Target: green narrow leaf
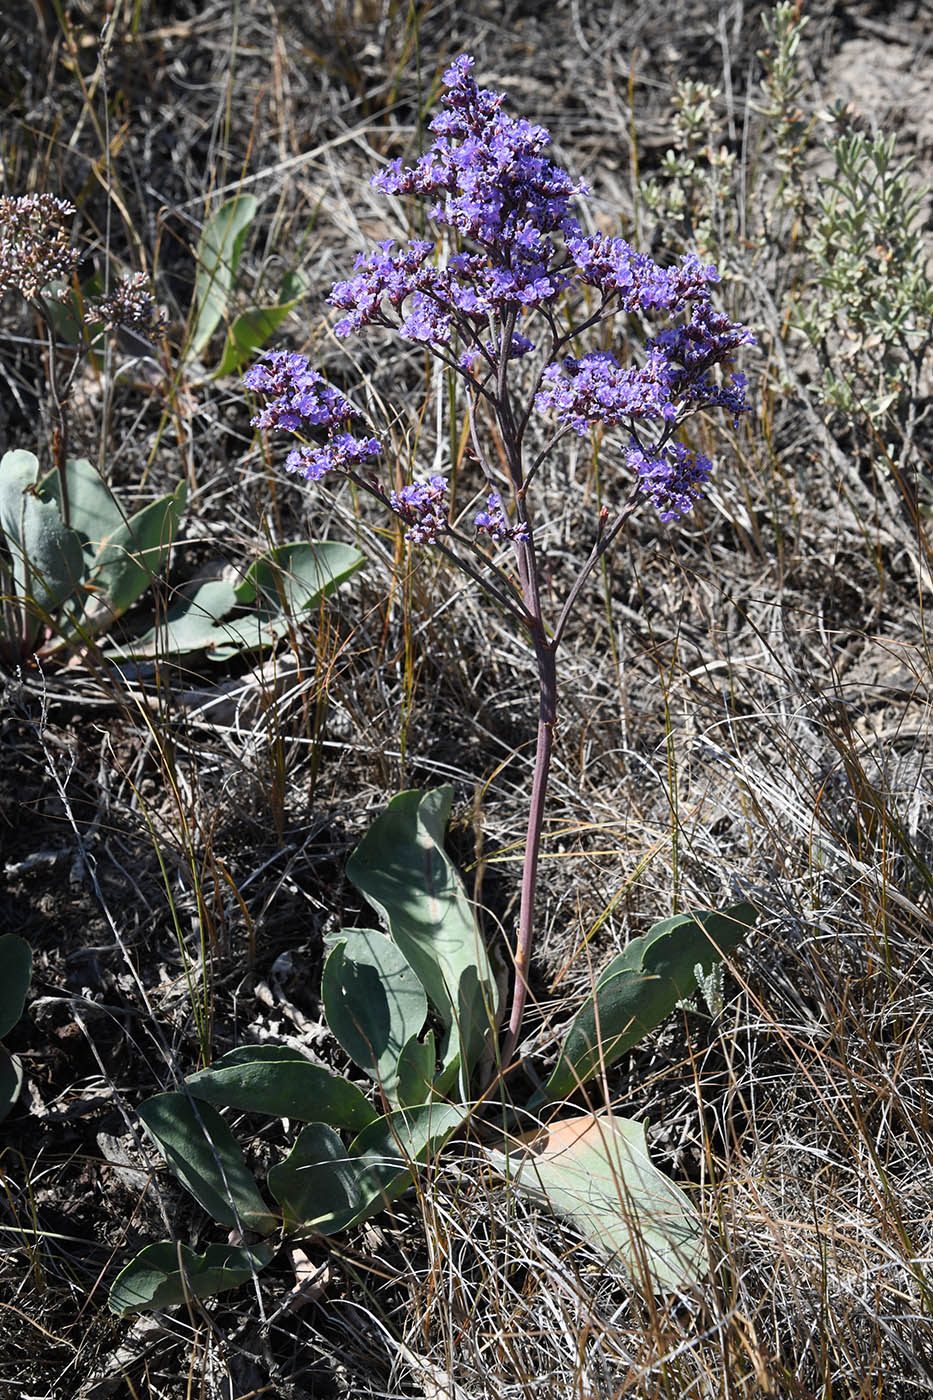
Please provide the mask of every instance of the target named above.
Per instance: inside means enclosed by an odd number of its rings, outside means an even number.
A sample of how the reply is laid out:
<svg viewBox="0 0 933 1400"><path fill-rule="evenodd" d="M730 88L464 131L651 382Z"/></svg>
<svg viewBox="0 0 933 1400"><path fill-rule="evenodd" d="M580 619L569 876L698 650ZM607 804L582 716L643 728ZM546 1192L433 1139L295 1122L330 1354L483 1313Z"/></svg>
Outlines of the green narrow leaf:
<svg viewBox="0 0 933 1400"><path fill-rule="evenodd" d="M197 1100L242 1111L261 1112L273 1116L327 1124L358 1133L379 1116L357 1086L313 1063L299 1051L287 1046L266 1044L239 1047L225 1054L210 1067L187 1077L186 1084Z"/></svg>
<svg viewBox="0 0 933 1400"><path fill-rule="evenodd" d="M220 1223L235 1228L248 1228L267 1235L277 1224L276 1218L270 1213L246 1164L242 1151L225 1122L211 1105L201 1100L196 1107L184 1092L160 1093L146 1101L138 1109L139 1117L178 1179L212 1217Z"/></svg>
<svg viewBox="0 0 933 1400"><path fill-rule="evenodd" d="M571 1218L585 1237L624 1264L633 1279L650 1291L683 1290L695 1284L706 1269L703 1224L687 1196L651 1163L643 1124L612 1116L590 1114L551 1124L541 1132L510 1140L510 1152L488 1151L487 1156L520 1193L545 1204L556 1213Z"/></svg>
<svg viewBox="0 0 933 1400"><path fill-rule="evenodd" d="M6 1036L22 1017L32 971L32 951L29 944L15 934L10 933L0 936L0 1039Z"/></svg>
<svg viewBox="0 0 933 1400"><path fill-rule="evenodd" d="M200 1255L187 1246L164 1241L146 1247L122 1270L110 1288L109 1309L121 1316L184 1304L187 1297L205 1298L236 1287L248 1281L271 1261L275 1251L270 1245L259 1245L249 1249L225 1245L211 1245Z"/></svg>
<svg viewBox="0 0 933 1400"><path fill-rule="evenodd" d="M379 1084L389 1098L395 1090L399 1057L407 1043L421 1031L427 1016L427 1000L420 982L397 946L385 934L372 930L349 930L341 933L325 963L322 981L322 997L328 1026L348 1055Z"/></svg>
<svg viewBox="0 0 933 1400"><path fill-rule="evenodd" d="M269 1190L282 1207L286 1230L296 1234L331 1234L339 1232L364 1209L367 1202L361 1183L362 1168L360 1163L350 1157L343 1142L331 1128L322 1123L313 1123L302 1129L290 1154L268 1172Z"/></svg>
<svg viewBox="0 0 933 1400"><path fill-rule="evenodd" d="M195 290L195 323L186 358L200 357L226 311L246 234L258 208L257 200L251 194L241 194L224 203L208 220L201 234L196 255L198 267Z"/></svg>
<svg viewBox="0 0 933 1400"><path fill-rule="evenodd" d="M386 921L390 935L420 979L431 1002L447 1028L456 1028L465 1065L474 1065L495 1020L497 992L488 957L457 871L444 850L444 836L452 799L452 788L445 787L425 792L414 790L398 794L372 825L348 862L347 875Z"/></svg>
<svg viewBox="0 0 933 1400"><path fill-rule="evenodd" d="M229 330L221 360L212 377L216 379L235 372L259 349L265 344L288 314L306 294L310 283L304 273L297 271L284 277L279 301L274 304L251 307L235 319Z"/></svg>
<svg viewBox="0 0 933 1400"><path fill-rule="evenodd" d="M715 963L737 946L757 919L757 911L749 903L740 903L724 911L696 910L661 921L646 934L631 941L622 954L612 961L597 981L595 995L588 998L570 1026L558 1063L543 1090L533 1096L528 1107L534 1108L545 1102L566 1098L601 1067L610 1065L667 1017L679 1002L696 990L698 967L705 977Z"/></svg>

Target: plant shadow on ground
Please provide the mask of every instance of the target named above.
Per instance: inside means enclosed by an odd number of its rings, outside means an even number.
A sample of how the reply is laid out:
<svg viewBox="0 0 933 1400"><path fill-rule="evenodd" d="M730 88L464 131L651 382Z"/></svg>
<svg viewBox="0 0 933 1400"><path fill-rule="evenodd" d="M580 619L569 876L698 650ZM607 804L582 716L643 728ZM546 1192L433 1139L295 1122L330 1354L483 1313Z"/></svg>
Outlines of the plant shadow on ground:
<svg viewBox="0 0 933 1400"><path fill-rule="evenodd" d="M148 269L169 319L164 348L120 346L120 374L82 373L67 404L71 451L97 460L103 436L109 481L135 508L187 481L190 507L161 601L219 559L242 570L273 541L324 537L359 544L367 566L284 642L273 667L193 658L116 675L90 655L8 668L0 724L1 929L19 932L35 951L30 1003L6 1042L26 1068L25 1093L0 1130L0 1386L25 1396L454 1396L879 1396L905 1400L933 1393L929 1273L933 968L928 929L933 877L929 654L923 621L933 436L922 413L901 456L897 421L840 414L818 398L818 353L788 328L778 288L800 252L763 170L774 155L759 119L763 6L647 5L387 5L117 6L103 65L94 6L33 4L0 37L5 126L0 155L7 192L47 189L73 200L90 260ZM196 1070L205 1026L215 1054L247 1041L290 1038L344 1073L348 1062L323 1031L319 994L324 934L368 921L343 865L371 819L400 788L453 782L457 797L448 844L480 905L494 954L512 941L533 725L533 669L505 629L427 552L406 562L396 536L354 499L299 490L262 456L237 379L210 377L223 341L180 373L199 233L210 208L248 184L261 200L236 293L244 307L300 265L311 290L281 335L324 365L334 384L411 410L395 424L400 460L432 461L439 390L409 346L360 341L352 364L327 332L324 295L375 239L407 234L368 190L373 156L411 155L441 67L462 50L475 54L480 82L508 90L511 108L550 127L560 161L594 187L598 224L672 260L691 235L728 263L722 298L760 337L753 382L759 417L731 441L703 422L718 469L709 500L681 527L638 522L571 629L543 862L541 932L532 979L530 1070L547 1076L559 1035L602 967L632 937L672 910L737 892L763 909L761 928L729 964L718 1018L685 1009L615 1067L602 1089L619 1112L647 1119L655 1160L692 1189L709 1228L711 1276L695 1298L646 1298L565 1225L520 1200L455 1144L410 1194L359 1232L309 1245L293 1269L284 1254L253 1289L134 1323L107 1312L107 1287L128 1256L171 1224L179 1240L204 1243L205 1218L143 1150L134 1109L168 1082L167 1061ZM866 129L880 122L929 180L933 133L922 99L933 75L921 4L812 4L798 59L803 114L849 99ZM713 107L738 173L718 207L654 219L631 171L696 198L719 146L698 140L699 175L666 169L677 79L717 84ZM605 448L595 472L587 443L541 472L557 597L588 551L593 517L620 480ZM37 328L5 302L12 330L0 349L0 441L48 457L52 435ZM281 1154L286 1130L257 1120L250 1150L258 1168ZM817 138L801 146L802 182L821 189L830 170ZM777 242L772 257L752 226L755 181ZM914 399L929 407L929 363Z"/></svg>

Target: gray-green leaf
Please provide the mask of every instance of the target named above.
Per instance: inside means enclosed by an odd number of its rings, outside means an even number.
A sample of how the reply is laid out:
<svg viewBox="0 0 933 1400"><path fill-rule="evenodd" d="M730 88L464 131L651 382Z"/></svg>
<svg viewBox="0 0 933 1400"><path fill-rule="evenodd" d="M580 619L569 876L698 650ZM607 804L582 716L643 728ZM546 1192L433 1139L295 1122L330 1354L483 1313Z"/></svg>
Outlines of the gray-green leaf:
<svg viewBox="0 0 933 1400"><path fill-rule="evenodd" d="M701 1220L684 1192L653 1166L648 1153L644 1124L606 1114L587 1115L556 1122L539 1133L512 1140L510 1152L490 1151L486 1155L519 1192L545 1204L556 1213L572 1218L583 1235L600 1249L616 1257L648 1292L690 1288L704 1272L704 1238Z"/></svg>
<svg viewBox="0 0 933 1400"><path fill-rule="evenodd" d="M351 930L343 932L326 960L322 981L322 999L329 1028L347 1053L368 1074L377 1080L388 1098L394 1096L399 1058L409 1040L420 1033L427 1015L427 1000L421 984L399 948L385 935L375 930Z"/></svg>
<svg viewBox="0 0 933 1400"><path fill-rule="evenodd" d="M103 594L107 603L106 613L112 618L127 610L152 582L165 560L177 532L186 500L186 485L182 481L174 492L148 504L109 534L96 555L95 568L90 580Z"/></svg>
<svg viewBox="0 0 933 1400"><path fill-rule="evenodd" d="M291 1152L285 1159L270 1170L268 1178L269 1189L282 1208L286 1230L295 1234L333 1234L345 1228L367 1204L361 1184L361 1162L350 1158L342 1140L327 1124L313 1123L302 1129Z"/></svg>
<svg viewBox="0 0 933 1400"><path fill-rule="evenodd" d="M201 1100L196 1107L184 1092L160 1093L146 1101L138 1109L139 1117L177 1178L215 1220L230 1227L250 1229L267 1235L278 1224L262 1198L241 1150L230 1129L213 1107Z"/></svg>
<svg viewBox="0 0 933 1400"><path fill-rule="evenodd" d="M40 617L55 613L79 586L84 575L85 563L81 542L75 531L65 526L56 502L42 499L37 486L38 460L31 452L19 450L6 453L0 461L0 528L11 556L14 586L18 597L34 605Z"/></svg>
<svg viewBox="0 0 933 1400"><path fill-rule="evenodd" d="M260 1112L273 1116L327 1124L358 1133L378 1116L366 1098L355 1085L315 1064L298 1050L287 1046L266 1044L239 1047L225 1054L211 1066L188 1077L186 1082L191 1094L201 1101L242 1111Z"/></svg>
<svg viewBox="0 0 933 1400"><path fill-rule="evenodd" d="M188 1297L204 1298L234 1288L247 1281L269 1263L275 1250L268 1245L259 1245L249 1249L225 1245L211 1245L200 1255L187 1246L168 1242L159 1242L146 1247L124 1268L113 1283L109 1297L109 1309L121 1316L183 1304Z"/></svg>
<svg viewBox="0 0 933 1400"><path fill-rule="evenodd" d="M486 950L456 869L444 851L444 836L452 799L452 788L445 787L425 792L416 790L399 793L371 826L347 864L347 875L386 921L390 935L420 979L431 1002L447 1028L454 1029L453 1044L459 1042L465 1066L471 1067L477 1060L496 1014L497 991Z"/></svg>
<svg viewBox="0 0 933 1400"><path fill-rule="evenodd" d="M22 1017L32 971L32 952L28 943L16 934L10 933L0 936L0 1039L6 1036Z"/></svg>
<svg viewBox="0 0 933 1400"><path fill-rule="evenodd" d="M670 1014L678 1002L695 991L697 967L705 976L718 960L737 946L757 918L757 911L749 903L740 903L724 911L696 910L661 921L646 934L632 940L620 956L612 961L597 981L595 995L589 997L571 1024L558 1062L544 1089L534 1096L529 1107L567 1097L600 1068L612 1064Z"/></svg>
<svg viewBox="0 0 933 1400"><path fill-rule="evenodd" d="M241 194L227 201L211 216L205 225L198 243L197 256L198 269L195 290L195 323L187 353L188 358L200 357L223 316L228 305L246 234L258 208L257 200L251 194Z"/></svg>

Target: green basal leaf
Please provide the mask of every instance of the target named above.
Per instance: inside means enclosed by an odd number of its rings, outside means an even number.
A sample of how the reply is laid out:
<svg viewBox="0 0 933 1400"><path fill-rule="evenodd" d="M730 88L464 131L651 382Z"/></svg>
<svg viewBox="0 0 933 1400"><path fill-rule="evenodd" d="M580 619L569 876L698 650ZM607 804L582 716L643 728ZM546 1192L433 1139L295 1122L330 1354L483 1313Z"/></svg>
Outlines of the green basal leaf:
<svg viewBox="0 0 933 1400"><path fill-rule="evenodd" d="M256 560L236 588L238 600L244 604L258 603L262 615L268 618L296 615L318 604L322 596L328 596L361 566L365 558L357 549L337 541L308 542L301 541L281 545Z"/></svg>
<svg viewBox="0 0 933 1400"><path fill-rule="evenodd" d="M0 1039L6 1036L22 1017L32 971L32 952L28 943L15 933L0 935Z"/></svg>
<svg viewBox="0 0 933 1400"><path fill-rule="evenodd" d="M196 1106L184 1092L160 1093L146 1101L138 1109L139 1117L175 1175L209 1214L220 1223L239 1229L246 1228L265 1235L276 1227L277 1221L268 1209L247 1166L241 1149L226 1123L209 1103L200 1100Z"/></svg>
<svg viewBox="0 0 933 1400"><path fill-rule="evenodd" d="M401 1107L410 1107L427 1103L435 1089L434 1079L437 1055L434 1032L429 1030L422 1041L414 1035L401 1050L396 1071L395 1099Z"/></svg>
<svg viewBox="0 0 933 1400"><path fill-rule="evenodd" d="M82 546L90 557L94 557L107 538L124 526L126 516L100 474L89 459L67 459L64 471L68 500L69 525L81 538ZM41 492L63 512L61 480L57 471L51 471L42 479Z"/></svg>
<svg viewBox="0 0 933 1400"><path fill-rule="evenodd" d="M268 1182L270 1191L282 1208L285 1227L293 1235L338 1233L365 1208L367 1201L361 1182L361 1163L349 1157L343 1141L324 1123L313 1123L302 1129L289 1156L269 1171Z"/></svg>
<svg viewBox="0 0 933 1400"><path fill-rule="evenodd" d="M95 558L96 569L90 580L106 598L108 616L115 617L127 610L151 583L165 561L178 529L187 498L186 484L182 481L173 493L150 503L107 536Z"/></svg>
<svg viewBox="0 0 933 1400"><path fill-rule="evenodd" d="M467 1115L462 1107L435 1103L395 1112L371 1123L346 1150L340 1138L324 1124L311 1124L301 1132L289 1157L269 1172L269 1188L282 1206L288 1228L298 1233L334 1234L376 1214L411 1187L417 1167L436 1154Z"/></svg>
<svg viewBox="0 0 933 1400"><path fill-rule="evenodd" d="M182 655L201 650L210 651L224 644L237 644L237 649L247 649L248 643L231 624L229 632L220 621L235 609L238 601L233 583L225 579L213 579L201 584L192 595L172 605L156 625L130 643L108 649L107 656L136 658L154 656Z"/></svg>
<svg viewBox="0 0 933 1400"><path fill-rule="evenodd" d="M348 862L347 875L386 921L389 934L419 978L431 1002L449 1032L454 1055L460 1053L467 1070L476 1062L496 1017L497 991L485 948L456 869L444 851L444 836L452 799L451 787L424 792L415 790L398 794L372 825ZM444 1048L441 1057L452 1064L451 1050Z"/></svg>
<svg viewBox="0 0 933 1400"><path fill-rule="evenodd" d="M273 648L293 627L292 617L316 605L362 565L363 556L353 548L332 541L288 544L257 561L237 585L219 578L201 584L192 596L173 604L159 624L124 646L108 651L107 655L132 657L180 655L203 650L211 660L222 661L241 653Z"/></svg>
<svg viewBox="0 0 933 1400"><path fill-rule="evenodd" d="M186 357L196 358L201 356L227 309L246 234L258 208L257 200L251 194L241 194L224 203L209 219L203 229L197 249L198 269L195 290L195 322Z"/></svg>
<svg viewBox="0 0 933 1400"><path fill-rule="evenodd" d="M234 1288L248 1281L270 1262L275 1252L271 1246L263 1244L249 1249L225 1245L211 1245L200 1255L185 1245L161 1242L146 1247L122 1270L110 1288L109 1308L119 1316L160 1309L182 1304L190 1297L203 1298Z"/></svg>
<svg viewBox="0 0 933 1400"><path fill-rule="evenodd" d="M571 1024L558 1062L544 1089L534 1096L528 1107L566 1098L600 1068L611 1065L669 1015L679 1001L690 996L696 988L698 967L705 976L719 959L736 947L754 923L758 912L749 903L740 903L724 911L696 910L661 921L646 934L634 939L600 976L593 996L589 997Z"/></svg>
<svg viewBox="0 0 933 1400"><path fill-rule="evenodd" d="M434 1102L406 1109L399 1109L371 1124L350 1145L349 1158L360 1163L360 1184L366 1204L350 1223L357 1223L378 1212L402 1194L412 1184L415 1168L435 1156L466 1118L468 1112L462 1105Z"/></svg>
<svg viewBox="0 0 933 1400"><path fill-rule="evenodd" d="M644 1124L606 1114L589 1114L551 1124L541 1132L510 1139L508 1152L487 1151L488 1158L519 1192L545 1204L556 1213L572 1219L584 1237L625 1265L632 1278L648 1292L690 1289L706 1270L703 1224L685 1193L653 1166L648 1153Z"/></svg>
<svg viewBox="0 0 933 1400"><path fill-rule="evenodd" d="M80 537L64 524L57 504L40 496L37 485L38 461L33 453L18 450L6 453L0 461L0 529L11 557L14 588L19 598L34 605L39 617L54 614L79 586L86 570Z"/></svg>
<svg viewBox="0 0 933 1400"><path fill-rule="evenodd" d="M192 1095L215 1106L325 1124L357 1133L378 1118L367 1099L355 1085L315 1064L299 1051L288 1046L266 1044L239 1047L225 1054L210 1067L188 1077L186 1083Z"/></svg>
<svg viewBox="0 0 933 1400"><path fill-rule="evenodd" d="M380 1084L387 1098L394 1095L399 1057L408 1042L419 1034L427 1016L427 1001L422 985L397 946L384 934L371 930L342 931L326 961L322 981L322 997L328 1026L349 1057Z"/></svg>

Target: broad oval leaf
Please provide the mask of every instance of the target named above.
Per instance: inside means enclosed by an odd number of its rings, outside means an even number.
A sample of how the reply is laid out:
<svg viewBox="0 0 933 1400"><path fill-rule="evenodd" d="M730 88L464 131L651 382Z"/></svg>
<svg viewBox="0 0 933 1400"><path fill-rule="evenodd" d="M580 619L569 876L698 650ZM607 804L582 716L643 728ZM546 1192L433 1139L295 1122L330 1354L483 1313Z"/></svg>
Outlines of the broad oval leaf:
<svg viewBox="0 0 933 1400"><path fill-rule="evenodd" d="M722 911L696 910L661 921L646 934L632 940L623 952L609 964L596 983L595 994L589 997L572 1022L558 1062L544 1089L534 1096L529 1106L566 1098L599 1069L610 1065L667 1017L678 1002L696 990L696 970L699 966L705 975L720 958L735 948L754 923L758 911L749 903L741 903Z"/></svg>
<svg viewBox="0 0 933 1400"><path fill-rule="evenodd" d="M249 1249L225 1245L211 1245L201 1255L184 1245L160 1241L146 1247L122 1270L112 1285L109 1296L109 1309L121 1316L183 1304L188 1297L204 1298L236 1287L248 1281L271 1261L275 1251L270 1245L259 1245Z"/></svg>
<svg viewBox="0 0 933 1400"><path fill-rule="evenodd" d="M0 461L0 529L11 557L14 587L18 597L34 604L40 616L55 613L80 585L85 571L85 559L80 538L74 530L65 525L57 504L40 496L37 483L38 462L33 453L19 450L6 453Z"/></svg>
<svg viewBox="0 0 933 1400"><path fill-rule="evenodd" d="M238 601L246 604L257 602L269 618L279 614L295 615L317 605L322 596L328 596L363 564L364 556L355 548L338 541L299 541L281 545L263 555L252 564L243 579L236 587Z"/></svg>
<svg viewBox="0 0 933 1400"><path fill-rule="evenodd" d="M152 582L166 558L176 535L186 500L186 485L182 481L173 493L150 503L124 522L106 538L95 558L95 570L90 580L105 596L107 617L115 617L128 609Z"/></svg>
<svg viewBox="0 0 933 1400"><path fill-rule="evenodd" d="M396 1072L396 1085L394 1097L401 1107L410 1107L426 1103L435 1091L434 1080L437 1056L434 1032L429 1030L422 1041L414 1035L403 1048L400 1054Z"/></svg>
<svg viewBox="0 0 933 1400"><path fill-rule="evenodd" d="M269 1190L281 1206L286 1229L292 1234L333 1234L345 1228L367 1204L361 1181L363 1163L350 1157L343 1142L331 1128L322 1123L312 1123L301 1130L289 1155L269 1171L268 1180Z"/></svg>
<svg viewBox="0 0 933 1400"><path fill-rule="evenodd" d="M250 194L240 194L224 203L207 221L200 237L197 250L198 269L195 290L195 324L185 358L200 357L226 310L241 255L244 239L258 208L257 199Z"/></svg>
<svg viewBox="0 0 933 1400"><path fill-rule="evenodd" d="M326 1124L352 1132L359 1132L379 1116L357 1086L313 1063L298 1050L288 1046L266 1044L239 1047L225 1054L211 1066L188 1077L185 1084L199 1101L233 1109Z"/></svg>
<svg viewBox="0 0 933 1400"><path fill-rule="evenodd" d="M98 470L87 458L67 459L64 469L65 485L67 490L69 526L81 537L82 545L91 556L97 553L103 542L125 523L125 515L113 494ZM53 470L44 477L41 484L42 493L53 501L63 514L62 484L59 473Z"/></svg>
<svg viewBox="0 0 933 1400"><path fill-rule="evenodd" d="M125 645L108 648L105 654L109 658L181 655L200 650L210 650L224 643L235 642L244 647L248 644L233 627L228 631L222 619L234 610L238 601L233 583L219 577L200 584L192 595L181 599L167 610L164 617L154 627Z"/></svg>
<svg viewBox="0 0 933 1400"><path fill-rule="evenodd" d="M322 998L328 1025L347 1054L368 1074L377 1080L388 1098L394 1095L399 1057L409 1041L420 1033L427 1015L427 1001L422 985L399 948L386 935L374 930L342 931L325 964L322 981Z"/></svg>
<svg viewBox="0 0 933 1400"><path fill-rule="evenodd" d="M488 956L457 871L444 849L444 836L453 793L449 786L427 791L413 790L397 795L369 829L347 864L347 875L386 921L389 934L418 976L434 1008L458 1044L467 1070L477 1061L496 1015L497 991Z"/></svg>
<svg viewBox="0 0 933 1400"><path fill-rule="evenodd" d="M139 1117L177 1178L214 1219L233 1228L254 1230L260 1234L267 1234L276 1227L277 1221L264 1202L239 1146L227 1124L210 1104L201 1100L196 1106L184 1092L168 1092L156 1095L144 1102L138 1110Z"/></svg>
<svg viewBox="0 0 933 1400"><path fill-rule="evenodd" d="M519 1192L544 1203L557 1214L572 1218L585 1238L623 1263L633 1279L648 1291L687 1290L706 1272L703 1223L685 1193L651 1163L643 1124L605 1114L589 1114L554 1122L541 1131L511 1139L509 1152L487 1151L487 1156Z"/></svg>
<svg viewBox="0 0 933 1400"><path fill-rule="evenodd" d="M368 1127L350 1144L349 1157L360 1162L360 1184L366 1204L350 1223L356 1223L379 1211L401 1195L412 1183L417 1166L424 1164L439 1151L466 1118L467 1110L461 1105L435 1101L406 1109L400 1109L379 1119Z"/></svg>
<svg viewBox="0 0 933 1400"><path fill-rule="evenodd" d="M322 594L328 595L362 564L363 556L355 549L335 542L303 542L280 547L273 560L267 555L254 564L244 580L236 584L224 579L212 579L202 583L190 597L182 598L168 609L160 623L126 645L108 649L107 657L177 655L204 650L210 660L222 661L241 653L274 647L293 625L290 618L318 603ZM257 603L257 584L253 578L259 565L267 565L270 571L257 574L262 583L258 604L247 611L240 605ZM283 595L292 612L288 612L278 604Z"/></svg>
<svg viewBox="0 0 933 1400"><path fill-rule="evenodd" d="M22 1017L32 971L32 951L29 944L16 934L9 933L0 936L0 1039L6 1036Z"/></svg>

